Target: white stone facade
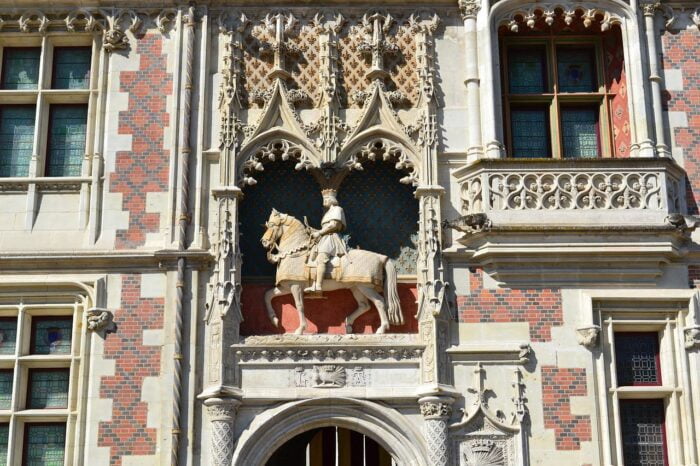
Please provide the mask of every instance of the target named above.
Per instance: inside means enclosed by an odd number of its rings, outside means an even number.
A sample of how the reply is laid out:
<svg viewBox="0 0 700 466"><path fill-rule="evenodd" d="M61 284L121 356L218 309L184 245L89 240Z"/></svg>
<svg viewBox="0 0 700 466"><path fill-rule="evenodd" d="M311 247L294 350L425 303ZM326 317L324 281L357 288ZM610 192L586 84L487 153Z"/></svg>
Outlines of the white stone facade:
<svg viewBox="0 0 700 466"><path fill-rule="evenodd" d="M674 68L672 34L683 44L700 41L700 10L695 2L647 3L637 0L545 3L516 0L440 2L390 2L378 9L355 1L270 6L247 1L213 1L184 6L176 2L81 2L63 7L47 1L18 0L0 7L0 47L41 46L43 67L49 67L52 47L76 45L92 47L91 85L84 93L41 88L27 95L0 89L0 105L31 104L42 107L84 98L89 111L85 156L79 177L51 178L41 174L46 142L37 129L29 177L0 179L0 311L29 297L49 308L69 295L76 300L76 373L71 375L71 409L50 414L0 410L0 422L10 424L11 464L21 464L22 427L38 419L68 423L65 465L263 465L283 443L312 428L339 425L375 439L401 465L623 464L619 401L636 397L664 400L667 464L700 465L700 315L696 282L700 265L697 207L692 193L700 190L695 167L700 161L700 78L694 68ZM416 275L399 279L415 286L417 307L412 331L382 334L241 334L242 321L259 322L242 303L241 205L267 165L281 159L332 184L376 159L393 163L414 191L419 215ZM629 158L527 160L507 158L499 33L522 34L550 20L602 32L619 29L626 75ZM663 383L651 389L617 386L613 372L615 331L658 332ZM665 104L669 91L688 105Z"/></svg>

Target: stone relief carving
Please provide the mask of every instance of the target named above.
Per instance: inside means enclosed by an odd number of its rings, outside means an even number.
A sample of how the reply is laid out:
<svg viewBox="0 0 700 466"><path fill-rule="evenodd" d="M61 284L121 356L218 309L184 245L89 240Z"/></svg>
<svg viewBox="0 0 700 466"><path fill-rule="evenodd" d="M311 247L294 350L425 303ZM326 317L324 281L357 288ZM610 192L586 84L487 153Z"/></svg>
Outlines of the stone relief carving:
<svg viewBox="0 0 700 466"><path fill-rule="evenodd" d="M96 332L104 331L106 333L111 333L116 331L116 325L113 321L113 313L107 309L94 307L87 310L86 317L88 330Z"/></svg>
<svg viewBox="0 0 700 466"><path fill-rule="evenodd" d="M302 366L298 366L290 371L290 386L295 387L326 388L359 387L365 387L370 385L370 373L362 366L347 367L338 365L326 364L322 365L315 365L311 368Z"/></svg>
<svg viewBox="0 0 700 466"><path fill-rule="evenodd" d="M593 349L597 346L598 338L601 328L597 325L592 325L594 326L580 328L576 330L577 336L577 340L579 344L584 346L589 349Z"/></svg>
<svg viewBox="0 0 700 466"><path fill-rule="evenodd" d="M487 394L489 390L484 387L485 372L481 364L477 364L474 370L475 378L475 388L469 390L476 395L472 406L464 409L462 420L449 426L455 449L458 453L453 464L461 466L478 466L495 465L504 466L527 465L528 461L526 444L527 438L523 431L523 426L527 413L521 372L518 368L514 369L514 379L513 412L509 421L500 410L493 414L488 405Z"/></svg>
<svg viewBox="0 0 700 466"><path fill-rule="evenodd" d="M700 325L694 325L692 326L688 326L683 329L684 332L685 348L689 350L696 349L700 348Z"/></svg>

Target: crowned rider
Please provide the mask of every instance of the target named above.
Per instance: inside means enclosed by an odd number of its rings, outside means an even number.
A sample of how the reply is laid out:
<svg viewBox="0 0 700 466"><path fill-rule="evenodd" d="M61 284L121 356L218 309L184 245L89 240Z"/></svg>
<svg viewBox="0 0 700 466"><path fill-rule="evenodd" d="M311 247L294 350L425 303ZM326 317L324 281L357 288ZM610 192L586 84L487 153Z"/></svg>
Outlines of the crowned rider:
<svg viewBox="0 0 700 466"><path fill-rule="evenodd" d="M346 222L343 209L339 206L336 196L336 190L332 189L325 189L322 191L323 199L323 205L326 210L321 222L321 229L312 233L312 239L317 242L315 249L315 256L313 251L309 260L315 262L317 268L315 282L303 291L307 292L321 292L323 279L326 269L326 264L334 257L341 257L347 253L345 244L338 234L346 228Z"/></svg>

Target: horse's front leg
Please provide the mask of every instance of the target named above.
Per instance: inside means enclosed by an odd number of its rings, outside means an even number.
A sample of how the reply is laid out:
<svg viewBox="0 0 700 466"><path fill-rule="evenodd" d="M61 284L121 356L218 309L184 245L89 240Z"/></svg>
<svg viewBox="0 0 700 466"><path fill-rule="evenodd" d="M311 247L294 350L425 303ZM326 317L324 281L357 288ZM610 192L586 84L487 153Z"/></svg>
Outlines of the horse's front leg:
<svg viewBox="0 0 700 466"><path fill-rule="evenodd" d="M303 289L302 285L291 285L290 288L295 301L295 305L299 315L299 325L294 333L298 335L303 334L307 326L307 322L305 317L304 308Z"/></svg>
<svg viewBox="0 0 700 466"><path fill-rule="evenodd" d="M280 323L278 318L272 306L272 299L279 296L290 293L289 291L280 286L277 286L266 291L264 298L268 316L275 327L279 327Z"/></svg>

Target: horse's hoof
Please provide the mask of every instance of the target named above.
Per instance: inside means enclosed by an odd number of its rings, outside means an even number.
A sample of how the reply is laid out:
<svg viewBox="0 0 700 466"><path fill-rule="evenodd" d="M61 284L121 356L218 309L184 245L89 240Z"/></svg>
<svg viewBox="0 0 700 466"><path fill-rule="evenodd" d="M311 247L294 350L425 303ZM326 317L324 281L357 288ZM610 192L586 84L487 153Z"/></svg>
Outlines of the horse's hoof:
<svg viewBox="0 0 700 466"><path fill-rule="evenodd" d="M294 333L296 335L302 335L305 329L305 327L301 326L297 328Z"/></svg>
<svg viewBox="0 0 700 466"><path fill-rule="evenodd" d="M388 325L381 325L376 331L375 333L378 334L384 334L388 329Z"/></svg>
<svg viewBox="0 0 700 466"><path fill-rule="evenodd" d="M346 321L345 324L345 328L346 334L352 334L353 332L353 328L352 324Z"/></svg>
<svg viewBox="0 0 700 466"><path fill-rule="evenodd" d="M277 317L273 317L272 320L273 325L277 328L280 326L280 323L278 318Z"/></svg>

